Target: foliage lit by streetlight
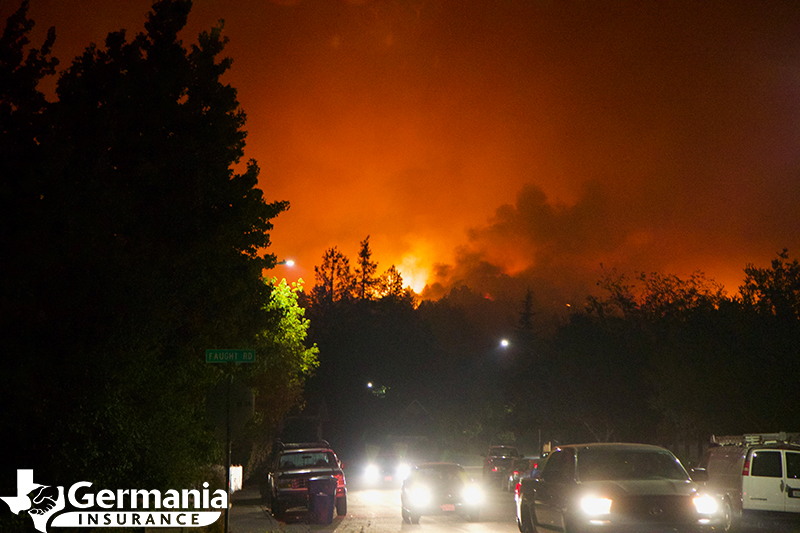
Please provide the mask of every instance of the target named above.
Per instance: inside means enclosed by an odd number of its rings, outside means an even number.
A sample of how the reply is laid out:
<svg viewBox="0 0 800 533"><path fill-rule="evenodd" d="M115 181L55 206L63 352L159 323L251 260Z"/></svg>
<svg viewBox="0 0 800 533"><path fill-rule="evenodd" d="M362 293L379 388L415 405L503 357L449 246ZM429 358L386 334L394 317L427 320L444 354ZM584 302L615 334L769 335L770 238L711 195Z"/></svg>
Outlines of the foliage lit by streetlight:
<svg viewBox="0 0 800 533"><path fill-rule="evenodd" d="M371 382L367 382L367 387L374 395L380 398L385 398L386 394L389 389L389 387L385 385L375 385Z"/></svg>

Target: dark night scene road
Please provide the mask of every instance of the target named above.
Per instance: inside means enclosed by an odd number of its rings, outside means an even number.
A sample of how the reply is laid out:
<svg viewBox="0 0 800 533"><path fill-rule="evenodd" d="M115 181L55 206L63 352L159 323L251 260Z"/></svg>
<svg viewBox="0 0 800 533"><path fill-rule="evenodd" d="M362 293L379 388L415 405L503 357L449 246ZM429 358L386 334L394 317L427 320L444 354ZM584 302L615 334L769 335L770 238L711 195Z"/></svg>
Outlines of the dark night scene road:
<svg viewBox="0 0 800 533"><path fill-rule="evenodd" d="M786 0L745 1L389 0L3 0L0 17L0 532L193 530L199 533L466 531L538 533L661 532L800 533L800 288L800 3Z"/></svg>

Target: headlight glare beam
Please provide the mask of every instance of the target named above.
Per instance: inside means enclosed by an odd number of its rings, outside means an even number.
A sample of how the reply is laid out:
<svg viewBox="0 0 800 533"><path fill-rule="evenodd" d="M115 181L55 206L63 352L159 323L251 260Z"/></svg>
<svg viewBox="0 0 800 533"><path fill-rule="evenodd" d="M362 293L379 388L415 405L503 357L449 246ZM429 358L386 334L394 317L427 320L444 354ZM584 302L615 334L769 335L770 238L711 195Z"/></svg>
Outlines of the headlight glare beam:
<svg viewBox="0 0 800 533"><path fill-rule="evenodd" d="M580 503L580 506L584 513L591 516L597 516L610 514L611 504L612 506L612 500L608 498L598 497L583 497Z"/></svg>
<svg viewBox="0 0 800 533"><path fill-rule="evenodd" d="M709 515L717 513L719 508L717 500L713 497L709 495L698 495L693 498L693 503L697 512L700 514Z"/></svg>

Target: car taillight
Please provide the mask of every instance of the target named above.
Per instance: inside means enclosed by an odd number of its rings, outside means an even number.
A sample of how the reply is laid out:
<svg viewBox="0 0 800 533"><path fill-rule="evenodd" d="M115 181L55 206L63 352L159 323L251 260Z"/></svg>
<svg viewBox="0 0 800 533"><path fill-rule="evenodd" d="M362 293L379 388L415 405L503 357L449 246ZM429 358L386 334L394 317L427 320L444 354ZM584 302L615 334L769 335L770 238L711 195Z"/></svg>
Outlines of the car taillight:
<svg viewBox="0 0 800 533"><path fill-rule="evenodd" d="M498 470L498 469L495 465L492 469L492 472L497 472Z"/></svg>
<svg viewBox="0 0 800 533"><path fill-rule="evenodd" d="M514 472L513 470L513 475L519 475L520 472L516 470Z"/></svg>
<svg viewBox="0 0 800 533"><path fill-rule="evenodd" d="M744 464L742 474L744 476L749 476L750 464L750 459L746 457Z"/></svg>
<svg viewBox="0 0 800 533"><path fill-rule="evenodd" d="M344 485L344 475L342 474L336 474L335 476L337 480L337 488L339 487L343 487Z"/></svg>
<svg viewBox="0 0 800 533"><path fill-rule="evenodd" d="M515 487L515 497L518 498L520 490L521 482L518 482Z"/></svg>

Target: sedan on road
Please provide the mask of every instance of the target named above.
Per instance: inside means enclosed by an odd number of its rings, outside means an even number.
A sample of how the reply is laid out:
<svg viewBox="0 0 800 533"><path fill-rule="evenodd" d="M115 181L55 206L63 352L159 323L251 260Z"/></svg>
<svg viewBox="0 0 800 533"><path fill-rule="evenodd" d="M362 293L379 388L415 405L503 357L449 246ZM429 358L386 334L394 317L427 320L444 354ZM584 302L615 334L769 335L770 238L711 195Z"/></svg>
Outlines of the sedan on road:
<svg viewBox="0 0 800 533"><path fill-rule="evenodd" d="M483 492L479 484L474 482L460 465L453 463L441 462L437 463L424 463L417 466L403 483L401 490L402 519L407 523L419 523L421 515L461 514L471 521L478 521L483 501Z"/></svg>
<svg viewBox="0 0 800 533"><path fill-rule="evenodd" d="M690 532L723 530L722 502L716 496L704 494L679 461L669 450L657 446L619 443L597 443L562 446L552 453L535 478L522 479L516 500L518 525L521 532L558 531L567 533L600 532Z"/></svg>
<svg viewBox="0 0 800 533"><path fill-rule="evenodd" d="M367 462L364 468L362 482L368 486L382 486L392 485L399 486L402 481L410 474L411 468L409 464L396 455L392 454L382 454Z"/></svg>

